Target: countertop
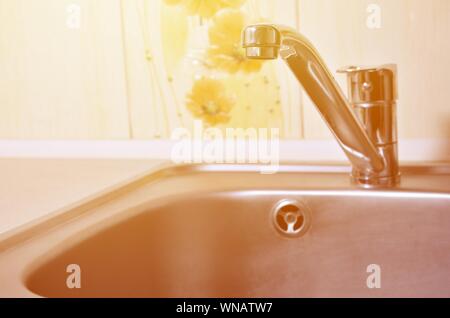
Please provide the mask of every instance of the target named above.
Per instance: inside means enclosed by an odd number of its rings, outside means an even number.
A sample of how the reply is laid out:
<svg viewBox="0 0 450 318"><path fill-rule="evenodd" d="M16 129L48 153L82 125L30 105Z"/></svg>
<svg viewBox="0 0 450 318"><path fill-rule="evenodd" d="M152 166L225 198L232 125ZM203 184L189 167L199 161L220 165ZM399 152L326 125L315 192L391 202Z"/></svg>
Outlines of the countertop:
<svg viewBox="0 0 450 318"><path fill-rule="evenodd" d="M156 170L168 162L163 160L83 159L0 159L0 239L12 231L66 207L74 205L103 192L107 191L116 185L123 183Z"/></svg>

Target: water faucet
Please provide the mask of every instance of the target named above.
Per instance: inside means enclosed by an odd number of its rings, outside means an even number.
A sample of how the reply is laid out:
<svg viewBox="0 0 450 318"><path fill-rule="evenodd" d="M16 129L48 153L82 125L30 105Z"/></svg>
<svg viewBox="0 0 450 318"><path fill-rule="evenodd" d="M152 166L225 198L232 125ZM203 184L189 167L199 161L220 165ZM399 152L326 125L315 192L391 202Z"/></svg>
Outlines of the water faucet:
<svg viewBox="0 0 450 318"><path fill-rule="evenodd" d="M389 65L373 68L347 67L339 70L348 74L349 94L351 101L347 99L316 49L304 36L292 29L284 26L265 24L259 24L246 27L243 33L243 46L246 51L247 58L265 60L283 58L313 102L353 166L351 178L353 182L364 187L386 187L398 185L400 179L397 156L396 111L397 90L396 85L396 70L395 65Z"/></svg>

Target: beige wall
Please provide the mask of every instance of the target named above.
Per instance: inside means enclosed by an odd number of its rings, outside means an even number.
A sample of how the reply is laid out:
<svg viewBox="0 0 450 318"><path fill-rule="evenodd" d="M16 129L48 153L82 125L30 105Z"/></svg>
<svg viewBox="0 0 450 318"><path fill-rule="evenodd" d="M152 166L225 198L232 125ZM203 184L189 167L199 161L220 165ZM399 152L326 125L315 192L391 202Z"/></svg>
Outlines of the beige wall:
<svg viewBox="0 0 450 318"><path fill-rule="evenodd" d="M400 138L450 138L450 90L448 84L448 75L450 71L450 1L446 0L328 0L300 0L300 24L303 33L309 37L323 55L331 70L335 71L340 67L347 65L375 65L389 63L398 63L399 103L398 118ZM308 100L305 100L305 137L308 139L329 138L330 134ZM372 2L378 4L381 10L381 29L368 29L366 21L370 14L365 11ZM341 85L345 87L345 75L336 75Z"/></svg>
<svg viewBox="0 0 450 318"><path fill-rule="evenodd" d="M121 18L119 0L0 0L0 138L19 139L93 139L97 138L114 139L123 139L129 137L129 127L126 94ZM80 29L67 28L67 6L72 3L78 3L82 9Z"/></svg>
<svg viewBox="0 0 450 318"><path fill-rule="evenodd" d="M190 120L183 107L182 94L166 82L170 72L163 62L163 32L157 30L161 25L166 28L159 1L128 0L0 0L0 139L146 139L167 137L173 128L182 124L179 115L180 111ZM258 10L274 21L298 26L316 45L333 71L346 64L380 64L394 62L399 64L399 126L401 138L450 138L450 92L447 75L450 71L450 1L446 0L297 0L248 0L258 4ZM282 88L283 109L282 113L284 136L288 138L331 138L327 129L306 97L302 101L300 91L284 66L278 62L276 66ZM381 9L381 29L370 29L366 26L367 8L370 3L379 4ZM77 3L82 7L80 29L67 28L67 4ZM149 32L143 34L142 15L145 10L151 14L146 21ZM152 48L153 64L146 63L145 56L147 46ZM337 77L344 88L345 78ZM180 19L180 33L184 22Z"/></svg>

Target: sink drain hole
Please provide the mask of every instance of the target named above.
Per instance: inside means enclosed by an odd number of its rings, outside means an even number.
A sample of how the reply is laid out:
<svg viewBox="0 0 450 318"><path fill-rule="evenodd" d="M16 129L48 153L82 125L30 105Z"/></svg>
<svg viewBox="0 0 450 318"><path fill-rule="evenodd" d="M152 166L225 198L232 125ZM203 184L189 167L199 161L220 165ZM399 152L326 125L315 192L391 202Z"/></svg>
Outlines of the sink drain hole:
<svg viewBox="0 0 450 318"><path fill-rule="evenodd" d="M309 211L305 205L297 201L291 200L284 200L276 204L273 210L273 217L274 225L278 232L284 235L289 236L293 236L297 237L305 234L309 227L310 223L310 215Z"/></svg>

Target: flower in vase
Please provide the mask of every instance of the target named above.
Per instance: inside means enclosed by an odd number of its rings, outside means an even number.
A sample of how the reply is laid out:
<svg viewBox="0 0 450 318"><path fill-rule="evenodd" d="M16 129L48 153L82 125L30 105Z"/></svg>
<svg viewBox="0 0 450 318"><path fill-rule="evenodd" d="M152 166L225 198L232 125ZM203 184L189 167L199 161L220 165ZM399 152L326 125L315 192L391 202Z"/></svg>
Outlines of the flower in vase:
<svg viewBox="0 0 450 318"><path fill-rule="evenodd" d="M260 60L251 60L246 58L245 51L242 47L241 38L242 32L246 24L246 17L242 11L229 9L219 12L213 19L212 24L209 30L209 35L210 47L207 53L208 64L213 68L233 74L241 71L245 73L259 72L264 62Z"/></svg>
<svg viewBox="0 0 450 318"><path fill-rule="evenodd" d="M187 105L188 110L197 118L201 119L212 126L229 122L230 118L230 112L234 105L234 99L230 96L226 94L224 86L221 81L209 78L202 78L195 81L191 92L188 96Z"/></svg>

